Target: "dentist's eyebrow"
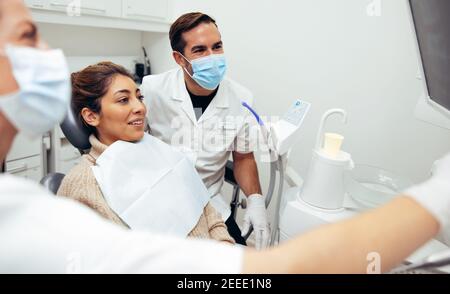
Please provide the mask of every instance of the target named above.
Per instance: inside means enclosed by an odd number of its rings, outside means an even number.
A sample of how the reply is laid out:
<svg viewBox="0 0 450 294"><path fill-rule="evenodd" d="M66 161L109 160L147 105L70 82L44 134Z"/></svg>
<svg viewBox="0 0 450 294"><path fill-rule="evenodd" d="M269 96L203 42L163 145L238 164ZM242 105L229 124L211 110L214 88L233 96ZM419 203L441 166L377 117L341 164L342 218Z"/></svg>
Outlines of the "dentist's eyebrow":
<svg viewBox="0 0 450 294"><path fill-rule="evenodd" d="M199 45L195 46L191 48L191 52L197 51L200 50L200 51L202 50L206 50L207 48L206 46L202 45Z"/></svg>

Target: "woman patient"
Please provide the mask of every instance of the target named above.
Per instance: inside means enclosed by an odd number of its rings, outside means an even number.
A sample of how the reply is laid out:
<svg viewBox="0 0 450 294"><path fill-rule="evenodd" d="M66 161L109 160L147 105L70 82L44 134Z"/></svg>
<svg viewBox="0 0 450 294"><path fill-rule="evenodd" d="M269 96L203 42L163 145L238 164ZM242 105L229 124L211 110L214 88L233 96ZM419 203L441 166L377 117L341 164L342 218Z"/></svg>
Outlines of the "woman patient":
<svg viewBox="0 0 450 294"><path fill-rule="evenodd" d="M72 105L79 118L91 134L89 140L92 146L90 152L82 157L81 162L70 171L63 181L57 195L68 197L83 203L96 211L102 216L124 227L129 227L107 203L94 174L92 167L96 165L96 161L107 148L117 141L136 142L140 141L144 136L146 108L143 102L144 97L140 93L130 73L121 66L108 62L103 62L88 67L81 71L72 74ZM187 237L210 239L234 244L234 240L228 233L226 226L221 217L209 203L204 208L197 225L193 228Z"/></svg>

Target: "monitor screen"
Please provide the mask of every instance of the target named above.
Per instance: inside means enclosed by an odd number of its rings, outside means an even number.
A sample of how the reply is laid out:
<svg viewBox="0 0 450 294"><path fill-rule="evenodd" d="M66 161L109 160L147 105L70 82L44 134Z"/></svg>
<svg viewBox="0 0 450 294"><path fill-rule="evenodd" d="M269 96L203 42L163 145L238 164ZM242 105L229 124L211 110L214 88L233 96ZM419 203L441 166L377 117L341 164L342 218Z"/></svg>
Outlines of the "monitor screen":
<svg viewBox="0 0 450 294"><path fill-rule="evenodd" d="M450 111L450 0L409 0L418 41L429 97L433 101Z"/></svg>

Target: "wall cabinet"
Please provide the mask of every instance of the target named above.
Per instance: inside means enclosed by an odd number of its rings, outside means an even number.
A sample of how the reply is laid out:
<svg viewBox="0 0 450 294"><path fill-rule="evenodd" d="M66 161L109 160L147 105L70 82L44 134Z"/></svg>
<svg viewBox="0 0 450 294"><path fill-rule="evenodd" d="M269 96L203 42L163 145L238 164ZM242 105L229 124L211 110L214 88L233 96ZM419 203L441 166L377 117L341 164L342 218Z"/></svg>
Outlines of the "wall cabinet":
<svg viewBox="0 0 450 294"><path fill-rule="evenodd" d="M48 9L47 0L25 0L25 4L30 8L35 9Z"/></svg>
<svg viewBox="0 0 450 294"><path fill-rule="evenodd" d="M12 161L6 161L6 173L25 178L38 182L42 179L44 174L42 168L42 160L41 156L34 156L30 157Z"/></svg>
<svg viewBox="0 0 450 294"><path fill-rule="evenodd" d="M6 160L11 161L23 158L37 155L41 155L42 151L42 138L38 138L33 140L31 140L20 134L19 134L14 141L10 152L9 152Z"/></svg>
<svg viewBox="0 0 450 294"><path fill-rule="evenodd" d="M168 32L170 16L169 12L172 6L172 0L25 0L26 5L32 9L34 19L39 22L74 25L111 28L128 29L143 31L160 32Z"/></svg>
<svg viewBox="0 0 450 294"><path fill-rule="evenodd" d="M43 139L42 137L32 140L29 139L19 134L16 138L12 147L6 159L5 168L5 172L10 174L34 180L34 181L39 182L43 177L47 167Z"/></svg>
<svg viewBox="0 0 450 294"><path fill-rule="evenodd" d="M95 15L107 17L121 17L121 0L48 0L48 9L56 11L65 12L69 16Z"/></svg>
<svg viewBox="0 0 450 294"><path fill-rule="evenodd" d="M168 1L154 0L147 0L143 1L139 0L122 0L123 6L122 10L124 18L131 19L153 20L157 19L162 20L166 20L168 17L168 13L169 5Z"/></svg>

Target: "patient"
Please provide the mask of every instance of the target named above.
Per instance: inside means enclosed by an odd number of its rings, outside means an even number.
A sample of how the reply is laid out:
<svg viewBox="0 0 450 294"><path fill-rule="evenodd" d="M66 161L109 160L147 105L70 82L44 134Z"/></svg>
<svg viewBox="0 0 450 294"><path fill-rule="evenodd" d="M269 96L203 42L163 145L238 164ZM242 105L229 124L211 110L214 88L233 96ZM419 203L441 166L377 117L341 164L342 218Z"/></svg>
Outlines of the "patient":
<svg viewBox="0 0 450 294"><path fill-rule="evenodd" d="M65 177L57 194L74 199L88 206L110 221L125 227L130 228L111 208L106 201L98 184L92 168L101 154L112 144L117 141L136 142L141 140L144 136L146 108L143 102L143 97L136 85L131 74L121 66L108 62L103 62L90 66L79 72L72 74L72 105L79 118L91 134L89 140L92 146L90 152L82 157L81 162L71 170L69 174ZM205 207L196 226L187 237L210 239L234 244L234 240L228 233L226 226L221 217L209 203Z"/></svg>

